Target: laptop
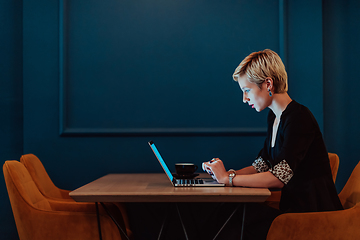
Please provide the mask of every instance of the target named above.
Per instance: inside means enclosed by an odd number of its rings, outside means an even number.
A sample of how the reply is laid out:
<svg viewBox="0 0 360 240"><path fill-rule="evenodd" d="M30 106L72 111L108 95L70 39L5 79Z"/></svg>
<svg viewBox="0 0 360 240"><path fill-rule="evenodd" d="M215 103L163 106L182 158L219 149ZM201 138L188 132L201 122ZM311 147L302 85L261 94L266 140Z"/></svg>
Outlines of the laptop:
<svg viewBox="0 0 360 240"><path fill-rule="evenodd" d="M218 183L217 181L211 178L205 178L185 179L177 179L173 176L162 157L156 147L153 141L149 141L148 143L159 162L166 174L170 181L174 187L222 187L226 185L224 184Z"/></svg>

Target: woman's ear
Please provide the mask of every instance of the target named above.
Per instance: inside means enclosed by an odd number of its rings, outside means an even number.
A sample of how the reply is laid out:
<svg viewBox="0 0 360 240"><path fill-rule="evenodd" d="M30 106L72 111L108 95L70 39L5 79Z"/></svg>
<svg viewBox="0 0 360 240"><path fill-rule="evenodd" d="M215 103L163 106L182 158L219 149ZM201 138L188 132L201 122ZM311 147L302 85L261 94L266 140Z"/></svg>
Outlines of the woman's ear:
<svg viewBox="0 0 360 240"><path fill-rule="evenodd" d="M266 84L266 88L271 91L273 90L273 81L271 77L267 77L265 80Z"/></svg>

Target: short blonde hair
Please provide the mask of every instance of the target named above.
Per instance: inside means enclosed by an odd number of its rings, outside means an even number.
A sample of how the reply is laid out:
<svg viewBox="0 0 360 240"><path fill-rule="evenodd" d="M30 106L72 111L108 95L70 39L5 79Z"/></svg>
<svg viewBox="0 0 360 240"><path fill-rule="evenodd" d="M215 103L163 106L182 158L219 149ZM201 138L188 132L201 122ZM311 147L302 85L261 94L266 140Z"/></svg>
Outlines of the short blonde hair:
<svg viewBox="0 0 360 240"><path fill-rule="evenodd" d="M235 70L233 77L234 81L238 81L238 77L242 76L245 74L250 82L256 83L260 89L262 84L269 76L273 81L274 93L280 93L287 92L288 88L287 77L287 73L284 65L281 59L277 53L269 49L265 49L265 50L257 52L252 53L243 60Z"/></svg>

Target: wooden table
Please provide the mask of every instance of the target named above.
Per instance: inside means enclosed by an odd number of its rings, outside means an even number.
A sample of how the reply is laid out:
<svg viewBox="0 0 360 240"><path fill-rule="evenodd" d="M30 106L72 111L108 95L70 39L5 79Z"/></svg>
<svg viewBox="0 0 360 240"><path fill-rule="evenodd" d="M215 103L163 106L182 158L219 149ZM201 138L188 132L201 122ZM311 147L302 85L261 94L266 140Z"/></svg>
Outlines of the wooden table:
<svg viewBox="0 0 360 240"><path fill-rule="evenodd" d="M173 203L184 202L237 202L241 203L252 202L264 202L270 195L270 191L266 188L221 187L174 187L164 173L148 174L140 173L142 174L109 174L94 181L75 190L70 192L70 196L76 201L81 202L92 202L96 203L113 202L169 202ZM208 176L207 173L199 176ZM184 229L185 235L187 230ZM246 205L244 203L244 211ZM179 217L181 217L179 212Z"/></svg>
<svg viewBox="0 0 360 240"><path fill-rule="evenodd" d="M264 202L270 195L270 191L266 188L253 188L231 187L174 187L164 173L154 174L109 174L71 192L70 195L75 201L82 202Z"/></svg>

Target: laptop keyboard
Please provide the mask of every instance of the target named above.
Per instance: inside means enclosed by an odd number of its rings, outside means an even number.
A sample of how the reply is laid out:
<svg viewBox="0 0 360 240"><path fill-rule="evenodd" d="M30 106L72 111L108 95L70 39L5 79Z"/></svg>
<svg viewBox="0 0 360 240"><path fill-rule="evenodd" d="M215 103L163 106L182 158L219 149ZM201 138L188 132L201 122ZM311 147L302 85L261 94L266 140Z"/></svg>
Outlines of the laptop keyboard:
<svg viewBox="0 0 360 240"><path fill-rule="evenodd" d="M201 179L176 179L176 184L180 185L189 186L196 184L204 184L204 181Z"/></svg>

